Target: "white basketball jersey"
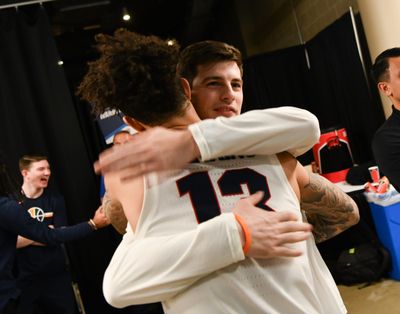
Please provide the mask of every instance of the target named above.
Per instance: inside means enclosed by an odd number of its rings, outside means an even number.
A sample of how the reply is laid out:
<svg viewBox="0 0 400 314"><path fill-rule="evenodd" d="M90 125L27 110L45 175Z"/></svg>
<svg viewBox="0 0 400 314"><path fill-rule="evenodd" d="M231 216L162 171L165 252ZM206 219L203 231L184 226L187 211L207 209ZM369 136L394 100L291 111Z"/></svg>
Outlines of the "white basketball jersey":
<svg viewBox="0 0 400 314"><path fill-rule="evenodd" d="M290 185L277 157L273 156L229 157L204 163L191 164L185 170L149 176L147 179L143 207L135 232L136 239L154 236L170 235L193 229L199 224L224 212L230 212L238 200L260 190L264 191L264 199L258 205L267 210L294 212L300 220L303 219L298 200ZM169 314L242 313L281 313L287 314L302 313L329 314L347 313L334 281L316 247L314 239L310 237L307 241L293 244L304 252L303 256L292 258L277 258L266 260L249 258L210 274L198 280L189 288L163 303L165 312ZM194 260L193 263L205 263L209 260L218 258L218 256L205 256L200 260Z"/></svg>

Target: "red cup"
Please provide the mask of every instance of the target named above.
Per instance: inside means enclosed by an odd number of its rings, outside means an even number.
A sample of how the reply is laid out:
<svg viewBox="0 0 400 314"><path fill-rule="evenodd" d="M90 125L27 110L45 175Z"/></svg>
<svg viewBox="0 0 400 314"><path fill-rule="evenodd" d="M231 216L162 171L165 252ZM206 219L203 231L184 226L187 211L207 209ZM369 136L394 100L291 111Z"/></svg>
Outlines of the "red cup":
<svg viewBox="0 0 400 314"><path fill-rule="evenodd" d="M370 173L370 175L372 179L373 183L378 183L380 178L379 170L378 166L371 166L373 167L369 167L368 169Z"/></svg>

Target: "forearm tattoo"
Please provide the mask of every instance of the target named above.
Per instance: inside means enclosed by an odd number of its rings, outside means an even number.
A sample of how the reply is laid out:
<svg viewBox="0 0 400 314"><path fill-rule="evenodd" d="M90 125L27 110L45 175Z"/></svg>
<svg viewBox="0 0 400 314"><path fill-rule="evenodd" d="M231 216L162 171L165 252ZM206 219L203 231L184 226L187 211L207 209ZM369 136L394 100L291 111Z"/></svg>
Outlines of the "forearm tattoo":
<svg viewBox="0 0 400 314"><path fill-rule="evenodd" d="M320 175L310 174L310 181L303 187L301 187L301 209L305 211L309 223L313 225L313 231L316 242L322 242L336 235L358 222L358 209L356 204L349 196Z"/></svg>

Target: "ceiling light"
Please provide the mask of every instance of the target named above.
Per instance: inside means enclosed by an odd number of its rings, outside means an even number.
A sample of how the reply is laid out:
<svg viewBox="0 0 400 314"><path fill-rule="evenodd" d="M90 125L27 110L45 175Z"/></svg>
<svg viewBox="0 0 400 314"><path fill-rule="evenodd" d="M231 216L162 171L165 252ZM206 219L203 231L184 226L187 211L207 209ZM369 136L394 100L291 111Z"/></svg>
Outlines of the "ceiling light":
<svg viewBox="0 0 400 314"><path fill-rule="evenodd" d="M169 46L173 46L175 44L175 40L167 40L167 45Z"/></svg>
<svg viewBox="0 0 400 314"><path fill-rule="evenodd" d="M127 9L125 8L127 7L123 7L122 12L122 18L124 21L128 21L132 18L131 17Z"/></svg>

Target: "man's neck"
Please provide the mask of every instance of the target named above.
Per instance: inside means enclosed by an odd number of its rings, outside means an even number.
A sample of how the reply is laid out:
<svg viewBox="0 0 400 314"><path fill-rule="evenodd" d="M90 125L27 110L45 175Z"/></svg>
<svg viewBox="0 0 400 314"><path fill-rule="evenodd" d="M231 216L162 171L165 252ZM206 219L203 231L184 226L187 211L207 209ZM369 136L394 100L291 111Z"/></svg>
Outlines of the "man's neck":
<svg viewBox="0 0 400 314"><path fill-rule="evenodd" d="M177 129L184 129L188 128L189 125L200 121L200 119L191 103L189 103L186 107L182 115L174 117L167 122L162 125L163 127Z"/></svg>
<svg viewBox="0 0 400 314"><path fill-rule="evenodd" d="M393 101L392 103L393 103L394 108L398 110L399 112L400 110L400 103L397 103Z"/></svg>
<svg viewBox="0 0 400 314"><path fill-rule="evenodd" d="M39 197L43 194L44 190L43 188L39 188L35 187L28 183L24 182L21 188L21 192L23 193L25 197L32 199L35 199Z"/></svg>

